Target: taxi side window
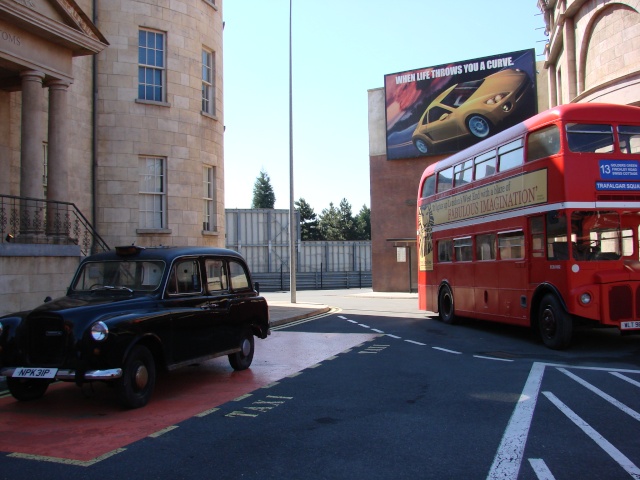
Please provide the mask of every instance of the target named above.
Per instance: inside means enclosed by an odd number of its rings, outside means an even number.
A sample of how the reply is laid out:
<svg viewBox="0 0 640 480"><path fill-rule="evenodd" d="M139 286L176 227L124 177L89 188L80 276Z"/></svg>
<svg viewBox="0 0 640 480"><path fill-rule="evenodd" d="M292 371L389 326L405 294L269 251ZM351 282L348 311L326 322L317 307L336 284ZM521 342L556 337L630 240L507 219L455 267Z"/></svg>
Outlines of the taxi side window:
<svg viewBox="0 0 640 480"><path fill-rule="evenodd" d="M228 289L228 283L227 276L223 261L219 259L205 259L205 266L207 277L207 287L210 292L217 292Z"/></svg>
<svg viewBox="0 0 640 480"><path fill-rule="evenodd" d="M235 290L249 289L251 287L247 273L244 267L238 262L231 260L229 263L229 269L232 289Z"/></svg>
<svg viewBox="0 0 640 480"><path fill-rule="evenodd" d="M174 266L170 275L167 288L168 293L179 294L200 293L202 290L200 279L199 265L197 260L191 259L177 262Z"/></svg>

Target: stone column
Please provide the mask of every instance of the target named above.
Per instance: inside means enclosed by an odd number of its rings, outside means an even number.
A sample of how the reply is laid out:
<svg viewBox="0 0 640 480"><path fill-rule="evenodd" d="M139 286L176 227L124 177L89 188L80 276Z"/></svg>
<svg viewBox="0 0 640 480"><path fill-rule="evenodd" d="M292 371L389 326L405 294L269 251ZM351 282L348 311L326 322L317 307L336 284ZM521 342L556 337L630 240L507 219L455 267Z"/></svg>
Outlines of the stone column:
<svg viewBox="0 0 640 480"><path fill-rule="evenodd" d="M548 108L552 108L557 106L558 92L557 77L556 64L550 64L548 68L548 87L549 103Z"/></svg>
<svg viewBox="0 0 640 480"><path fill-rule="evenodd" d="M43 130L42 126L43 104L43 92L42 85L45 74L38 71L29 70L21 72L22 84L21 151L20 182L20 196L42 199L44 193L42 184L43 166ZM21 206L21 234L31 234L40 233L44 224L44 213L34 201L22 201Z"/></svg>
<svg viewBox="0 0 640 480"><path fill-rule="evenodd" d="M68 181L68 138L67 91L69 83L59 80L54 80L47 83L49 90L48 143L48 163L47 200L51 200L69 202ZM66 205L47 203L47 234L65 237L69 236L69 220Z"/></svg>

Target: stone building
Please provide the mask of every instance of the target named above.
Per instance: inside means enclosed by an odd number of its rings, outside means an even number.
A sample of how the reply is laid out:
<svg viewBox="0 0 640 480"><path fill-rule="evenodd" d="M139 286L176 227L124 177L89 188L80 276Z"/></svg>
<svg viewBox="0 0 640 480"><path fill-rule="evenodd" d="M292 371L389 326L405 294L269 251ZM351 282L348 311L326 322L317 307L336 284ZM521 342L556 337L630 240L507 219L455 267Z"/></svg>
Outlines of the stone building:
<svg viewBox="0 0 640 480"><path fill-rule="evenodd" d="M545 61L537 62L538 111L542 111L560 104L582 102L597 102L640 105L640 0L615 1L601 0L538 0L537 4L543 14L548 40L544 51ZM369 90L369 142L371 205L373 290L378 291L415 291L417 282L416 225L416 199L418 184L422 173L427 166L446 156L421 157L388 161L386 149L385 99L384 87ZM505 38L505 50L510 45Z"/></svg>
<svg viewBox="0 0 640 480"><path fill-rule="evenodd" d="M120 244L155 245L199 245L224 246L222 47L223 39L222 0L0 0L0 163L0 312L34 307L45 296L63 293L81 256L95 250Z"/></svg>

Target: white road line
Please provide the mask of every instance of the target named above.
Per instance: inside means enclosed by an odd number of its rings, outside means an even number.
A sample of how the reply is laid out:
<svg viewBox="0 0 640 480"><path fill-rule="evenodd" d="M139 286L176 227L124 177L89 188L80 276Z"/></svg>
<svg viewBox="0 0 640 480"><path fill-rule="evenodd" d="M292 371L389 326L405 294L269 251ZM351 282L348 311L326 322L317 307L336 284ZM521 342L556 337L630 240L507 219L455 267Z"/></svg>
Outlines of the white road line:
<svg viewBox="0 0 640 480"><path fill-rule="evenodd" d="M634 410L625 405L621 402L594 386L572 373L563 368L558 368L558 370L568 376L575 381L610 403L640 422L640 414Z"/></svg>
<svg viewBox="0 0 640 480"><path fill-rule="evenodd" d="M370 329L374 332L382 334L384 334L384 331L377 329L372 329L374 328Z"/></svg>
<svg viewBox="0 0 640 480"><path fill-rule="evenodd" d="M535 362L532 367L526 383L503 436L487 478L489 480L503 479L507 480L516 479L521 465L523 454L540 388L545 368L544 364Z"/></svg>
<svg viewBox="0 0 640 480"><path fill-rule="evenodd" d="M640 469L628 458L568 407L557 398L553 393L545 391L543 394L563 413L577 426L595 442L599 446L633 478L637 480L640 480Z"/></svg>
<svg viewBox="0 0 640 480"><path fill-rule="evenodd" d="M638 387L640 387L640 382L634 380L628 377L617 372L608 372L611 374L629 383Z"/></svg>
<svg viewBox="0 0 640 480"><path fill-rule="evenodd" d="M544 461L545 460L539 459L529 459L529 463L530 463L538 479L539 480L555 480L555 477L554 477Z"/></svg>
<svg viewBox="0 0 640 480"><path fill-rule="evenodd" d="M395 339L400 339L401 337L395 335L389 334L387 334L385 335Z"/></svg>
<svg viewBox="0 0 640 480"><path fill-rule="evenodd" d="M371 328L370 326L363 324L357 324L360 326L364 328L368 328L367 329Z"/></svg>
<svg viewBox="0 0 640 480"><path fill-rule="evenodd" d="M338 318L342 319L347 320L347 317L340 315L338 315Z"/></svg>
<svg viewBox="0 0 640 480"><path fill-rule="evenodd" d="M481 359L485 359L490 360L508 362L513 362L513 360L511 359L506 359L494 357L485 356L477 355L473 355L473 357Z"/></svg>
<svg viewBox="0 0 640 480"><path fill-rule="evenodd" d="M432 347L433 349L441 351L448 353L456 354L460 355L462 353L460 352L451 350L440 347Z"/></svg>
<svg viewBox="0 0 640 480"><path fill-rule="evenodd" d="M410 343L418 345L425 346L426 344L419 342L407 339L406 339L403 341Z"/></svg>

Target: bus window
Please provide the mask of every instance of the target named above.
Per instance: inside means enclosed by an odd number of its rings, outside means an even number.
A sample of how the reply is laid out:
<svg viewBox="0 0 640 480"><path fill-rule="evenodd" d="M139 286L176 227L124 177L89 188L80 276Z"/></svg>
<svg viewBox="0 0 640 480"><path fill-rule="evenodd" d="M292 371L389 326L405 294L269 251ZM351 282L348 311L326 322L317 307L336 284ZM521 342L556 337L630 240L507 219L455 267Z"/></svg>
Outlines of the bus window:
<svg viewBox="0 0 640 480"><path fill-rule="evenodd" d="M560 150L560 135L558 127L555 124L532 133L528 136L527 145L527 161L531 161L557 154Z"/></svg>
<svg viewBox="0 0 640 480"><path fill-rule="evenodd" d="M605 211L574 211L571 215L572 245L573 259L591 261L598 260L617 260L623 255L622 246L622 237L620 227L620 219L617 213Z"/></svg>
<svg viewBox="0 0 640 480"><path fill-rule="evenodd" d="M585 152L598 153L603 153L612 152L614 144L612 127L610 125L592 124L567 124L566 128L567 132L567 137L569 148L572 152L585 153Z"/></svg>
<svg viewBox="0 0 640 480"><path fill-rule="evenodd" d="M567 227L567 220L564 211L550 211L546 216L547 232L547 258L550 260L568 260L569 258Z"/></svg>
<svg viewBox="0 0 640 480"><path fill-rule="evenodd" d="M524 258L524 235L523 231L516 231L512 232L498 233L499 250L501 259L520 259Z"/></svg>
<svg viewBox="0 0 640 480"><path fill-rule="evenodd" d="M496 252L495 248L496 242L496 238L495 234L486 234L482 235L476 235L476 260L494 260L496 257Z"/></svg>
<svg viewBox="0 0 640 480"><path fill-rule="evenodd" d="M432 176L427 177L424 183L422 193L422 198L425 198L434 194L435 194L435 175L430 175Z"/></svg>
<svg viewBox="0 0 640 480"><path fill-rule="evenodd" d="M439 240L438 243L438 262L452 262L452 240Z"/></svg>
<svg viewBox="0 0 640 480"><path fill-rule="evenodd" d="M498 148L499 166L499 171L504 171L518 166L523 164L523 139L519 139L509 143Z"/></svg>
<svg viewBox="0 0 640 480"><path fill-rule="evenodd" d="M496 151L490 151L475 158L475 179L477 180L491 175L495 173L496 169Z"/></svg>
<svg viewBox="0 0 640 480"><path fill-rule="evenodd" d="M621 152L629 154L640 153L640 126L622 126L622 125L618 127L618 134L620 145Z"/></svg>
<svg viewBox="0 0 640 480"><path fill-rule="evenodd" d="M453 171L453 167L451 167L438 173L438 177L437 190L438 193L448 190L452 188Z"/></svg>
<svg viewBox="0 0 640 480"><path fill-rule="evenodd" d="M459 186L467 184L472 181L473 167L473 160L469 160L459 164L454 167L454 186Z"/></svg>
<svg viewBox="0 0 640 480"><path fill-rule="evenodd" d="M454 239L454 245L455 257L456 261L472 261L472 241L471 237L463 237L465 238Z"/></svg>
<svg viewBox="0 0 640 480"><path fill-rule="evenodd" d="M531 238L531 246L532 256L537 258L544 257L544 228L543 217L531 217L529 223L530 232Z"/></svg>

